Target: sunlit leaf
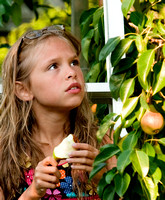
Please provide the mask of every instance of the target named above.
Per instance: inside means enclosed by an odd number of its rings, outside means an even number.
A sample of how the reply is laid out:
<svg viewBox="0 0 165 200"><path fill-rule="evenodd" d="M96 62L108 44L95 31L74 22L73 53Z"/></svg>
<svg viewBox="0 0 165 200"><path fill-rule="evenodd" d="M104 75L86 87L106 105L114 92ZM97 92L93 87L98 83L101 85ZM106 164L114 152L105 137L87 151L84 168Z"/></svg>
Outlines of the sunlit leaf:
<svg viewBox="0 0 165 200"><path fill-rule="evenodd" d="M159 183L162 177L162 173L160 168L159 167L155 167L153 171L152 172L152 168L151 170L152 166L150 166L150 169L154 183L157 184Z"/></svg>
<svg viewBox="0 0 165 200"><path fill-rule="evenodd" d="M164 58L165 56L165 45L163 45L162 50Z"/></svg>
<svg viewBox="0 0 165 200"><path fill-rule="evenodd" d="M157 23L157 27L158 31L162 34L165 34L165 25L162 24L160 19Z"/></svg>
<svg viewBox="0 0 165 200"><path fill-rule="evenodd" d="M157 199L158 189L158 185L153 182L152 178L146 177L144 177L143 180L146 187L149 193L149 197L150 195L149 199L152 200L156 200Z"/></svg>
<svg viewBox="0 0 165 200"><path fill-rule="evenodd" d="M122 11L124 16L126 17L128 12L129 12L130 9L133 5L135 1L136 0L123 0L122 3Z"/></svg>
<svg viewBox="0 0 165 200"><path fill-rule="evenodd" d="M135 109L135 108L138 102L139 98L140 97L134 97L127 99L124 104L122 110L121 115L123 120L124 119Z"/></svg>
<svg viewBox="0 0 165 200"><path fill-rule="evenodd" d="M144 52L140 55L140 56L137 62L137 68L139 77L144 85L147 84L147 77L151 69L152 65L154 61L155 55L155 51L153 50L148 50Z"/></svg>
<svg viewBox="0 0 165 200"><path fill-rule="evenodd" d="M142 106L139 108L140 109L136 111L135 114L139 122L140 122L142 117L144 114L146 110L146 108L145 110Z"/></svg>
<svg viewBox="0 0 165 200"><path fill-rule="evenodd" d="M148 173L149 169L149 160L148 155L144 152L139 150L135 150L135 152L131 154L131 157L130 158L134 167L140 176L144 178Z"/></svg>
<svg viewBox="0 0 165 200"><path fill-rule="evenodd" d="M165 138L162 138L158 139L158 142L164 146L165 146Z"/></svg>
<svg viewBox="0 0 165 200"><path fill-rule="evenodd" d="M165 74L165 60L164 58L160 72L157 74L156 79L154 83L153 90L153 95L160 91L161 89L165 87L165 80L164 82Z"/></svg>
<svg viewBox="0 0 165 200"><path fill-rule="evenodd" d="M135 81L135 79L134 78L130 78L130 79L125 80L120 89L120 99L121 99L124 104L126 100L126 99L132 95L134 91Z"/></svg>
<svg viewBox="0 0 165 200"><path fill-rule="evenodd" d="M136 38L135 43L138 50L138 52L142 52L144 47L142 46L144 46L143 43L143 39L142 35L137 35Z"/></svg>

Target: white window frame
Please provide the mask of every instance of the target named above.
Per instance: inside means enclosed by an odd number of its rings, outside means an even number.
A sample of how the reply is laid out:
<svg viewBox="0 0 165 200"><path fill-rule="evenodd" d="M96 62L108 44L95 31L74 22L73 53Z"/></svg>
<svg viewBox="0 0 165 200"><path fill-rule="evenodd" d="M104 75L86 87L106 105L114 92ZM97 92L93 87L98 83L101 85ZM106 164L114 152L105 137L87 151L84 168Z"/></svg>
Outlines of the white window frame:
<svg viewBox="0 0 165 200"><path fill-rule="evenodd" d="M103 0L104 13L105 35L105 43L109 40L107 39L114 37L119 36L124 39L124 19L123 14L121 8L121 0ZM104 103L110 104L109 105L109 112L113 112L119 114L121 113L122 107L123 106L121 101L119 98L117 101L111 98L109 85L109 81L112 70L112 68L110 60L110 55L106 58L107 74L107 82L103 83L86 83L87 87L87 92L97 101L98 99L102 99ZM127 133L125 129L124 128L121 133L121 136L123 136ZM120 123L120 121L118 121L115 127L117 127Z"/></svg>

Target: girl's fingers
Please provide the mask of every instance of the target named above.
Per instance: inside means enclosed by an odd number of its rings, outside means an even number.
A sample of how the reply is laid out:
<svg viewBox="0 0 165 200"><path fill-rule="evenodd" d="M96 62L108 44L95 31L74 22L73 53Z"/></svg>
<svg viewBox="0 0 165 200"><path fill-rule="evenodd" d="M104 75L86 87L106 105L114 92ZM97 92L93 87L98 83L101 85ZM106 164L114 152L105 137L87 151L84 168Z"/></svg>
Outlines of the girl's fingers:
<svg viewBox="0 0 165 200"><path fill-rule="evenodd" d="M93 165L93 160L89 159L85 157L83 158L71 158L67 159L68 163L77 163L86 165L91 166Z"/></svg>
<svg viewBox="0 0 165 200"><path fill-rule="evenodd" d="M52 183L47 181L45 181L41 179L37 179L36 181L37 187L37 189L41 190L39 189L48 189L46 188L54 189L56 187L56 183Z"/></svg>
<svg viewBox="0 0 165 200"><path fill-rule="evenodd" d="M58 177L54 175L41 173L39 173L35 174L36 181L37 180L42 180L42 181L51 183L55 184L59 182L59 178Z"/></svg>
<svg viewBox="0 0 165 200"><path fill-rule="evenodd" d="M91 172L93 168L92 166L85 165L77 164L79 165L74 164L70 166L72 167L70 168L77 170L83 170L89 172Z"/></svg>
<svg viewBox="0 0 165 200"><path fill-rule="evenodd" d="M47 166L51 166L49 165L56 167L58 163L57 162L53 157L47 156L49 157L47 157L39 163L43 164L41 165Z"/></svg>
<svg viewBox="0 0 165 200"><path fill-rule="evenodd" d="M85 157L93 159L99 154L99 150L95 148L88 144L82 143L74 143L73 146L76 150L77 151L71 151L73 152L69 153L69 157Z"/></svg>

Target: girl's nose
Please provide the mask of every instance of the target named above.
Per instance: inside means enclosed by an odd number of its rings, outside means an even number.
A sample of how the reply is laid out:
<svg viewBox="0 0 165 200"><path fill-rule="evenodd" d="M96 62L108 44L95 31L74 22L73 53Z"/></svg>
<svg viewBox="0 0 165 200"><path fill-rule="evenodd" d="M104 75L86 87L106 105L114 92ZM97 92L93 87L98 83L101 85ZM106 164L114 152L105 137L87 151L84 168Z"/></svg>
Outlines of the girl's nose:
<svg viewBox="0 0 165 200"><path fill-rule="evenodd" d="M76 72L73 68L69 67L67 70L66 76L66 80L67 80L71 78L76 78L77 77L77 73Z"/></svg>

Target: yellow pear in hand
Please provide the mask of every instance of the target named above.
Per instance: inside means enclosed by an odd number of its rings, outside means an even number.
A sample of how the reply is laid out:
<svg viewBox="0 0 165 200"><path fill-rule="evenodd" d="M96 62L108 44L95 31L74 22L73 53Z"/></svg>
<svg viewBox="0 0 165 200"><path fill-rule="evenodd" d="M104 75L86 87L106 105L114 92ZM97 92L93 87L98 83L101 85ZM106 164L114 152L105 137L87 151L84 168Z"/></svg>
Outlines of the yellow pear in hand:
<svg viewBox="0 0 165 200"><path fill-rule="evenodd" d="M58 160L61 159L65 158L69 158L68 154L72 151L73 151L76 149L72 147L72 144L76 142L74 142L73 134L69 134L59 145L54 148L53 155L54 159Z"/></svg>

